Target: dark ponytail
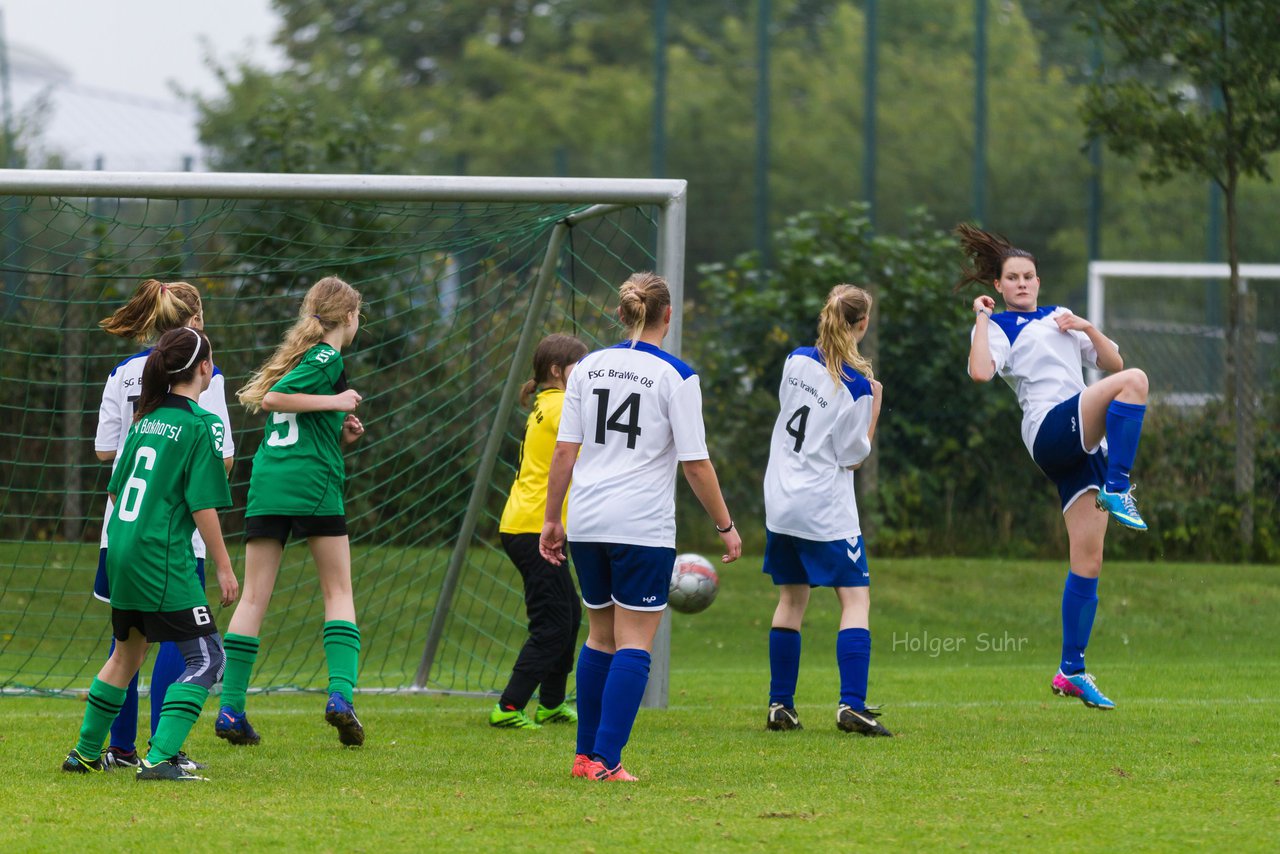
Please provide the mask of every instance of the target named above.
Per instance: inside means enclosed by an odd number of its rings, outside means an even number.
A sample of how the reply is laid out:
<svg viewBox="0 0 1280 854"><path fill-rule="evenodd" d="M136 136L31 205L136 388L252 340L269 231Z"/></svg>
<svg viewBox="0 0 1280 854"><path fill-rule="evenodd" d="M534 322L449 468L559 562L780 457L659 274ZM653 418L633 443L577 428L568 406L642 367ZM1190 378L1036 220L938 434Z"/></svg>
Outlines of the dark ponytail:
<svg viewBox="0 0 1280 854"><path fill-rule="evenodd" d="M141 379L141 394L135 405L133 419L135 423L158 408L173 385L188 382L194 377L200 363L211 356L211 345L204 333L189 327L167 331L159 340L146 360Z"/></svg>
<svg viewBox="0 0 1280 854"><path fill-rule="evenodd" d="M588 352L587 346L580 340L574 336L562 333L554 333L543 338L536 347L533 357L534 377L524 383L520 391L520 406L527 408L538 386L546 383L552 379L552 367L560 367L562 379L565 368L581 360Z"/></svg>
<svg viewBox="0 0 1280 854"><path fill-rule="evenodd" d="M1014 247L1003 235L985 231L967 223L960 223L954 231L969 262L962 270L961 277L952 291L957 293L968 284L975 283L989 289L995 281L1001 278L1005 261L1015 257L1029 259L1033 264L1037 264L1034 255L1028 251Z"/></svg>

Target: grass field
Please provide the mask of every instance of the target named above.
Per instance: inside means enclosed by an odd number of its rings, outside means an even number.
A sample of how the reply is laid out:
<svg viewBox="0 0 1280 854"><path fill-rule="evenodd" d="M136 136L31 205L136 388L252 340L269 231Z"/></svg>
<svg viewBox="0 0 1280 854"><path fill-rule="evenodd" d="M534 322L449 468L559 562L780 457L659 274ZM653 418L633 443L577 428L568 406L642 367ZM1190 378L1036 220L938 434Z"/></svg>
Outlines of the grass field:
<svg viewBox="0 0 1280 854"><path fill-rule="evenodd" d="M768 680L767 629L774 595L753 559L723 571L721 597L709 612L674 620L671 709L642 711L625 762L643 782L602 786L571 779L572 727L548 727L537 733L492 731L483 723L491 701L441 696L361 696L356 701L369 736L365 749L343 750L321 718L321 694L251 696L250 714L265 740L259 748L232 748L214 739L209 707L187 747L210 766L211 783L181 787L137 784L125 774L73 779L56 770L77 732L83 705L68 699L0 698L0 753L8 764L0 785L0 849L11 851L124 846L161 845L201 850L398 851L488 848L537 851L682 850L1166 849L1273 850L1280 835L1280 590L1277 567L1143 564L1108 565L1089 664L1119 709L1105 714L1050 695L1048 687L1058 656L1057 611L1064 568L1056 564L943 560L874 562L871 701L885 704L884 722L900 737L870 740L835 731L834 597L815 597L808 623L797 704L806 730L771 734L762 728Z"/></svg>

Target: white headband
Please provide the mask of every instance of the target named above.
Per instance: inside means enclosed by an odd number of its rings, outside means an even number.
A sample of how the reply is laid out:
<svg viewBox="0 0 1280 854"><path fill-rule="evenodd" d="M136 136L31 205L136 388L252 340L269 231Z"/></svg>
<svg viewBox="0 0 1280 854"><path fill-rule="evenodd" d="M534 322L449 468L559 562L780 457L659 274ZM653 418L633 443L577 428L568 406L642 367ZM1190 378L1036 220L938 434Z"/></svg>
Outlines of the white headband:
<svg viewBox="0 0 1280 854"><path fill-rule="evenodd" d="M178 369L168 371L167 374L175 374L183 372L189 368L194 363L202 345L200 335L197 331L190 327L185 327L197 337L196 346L186 364Z"/></svg>

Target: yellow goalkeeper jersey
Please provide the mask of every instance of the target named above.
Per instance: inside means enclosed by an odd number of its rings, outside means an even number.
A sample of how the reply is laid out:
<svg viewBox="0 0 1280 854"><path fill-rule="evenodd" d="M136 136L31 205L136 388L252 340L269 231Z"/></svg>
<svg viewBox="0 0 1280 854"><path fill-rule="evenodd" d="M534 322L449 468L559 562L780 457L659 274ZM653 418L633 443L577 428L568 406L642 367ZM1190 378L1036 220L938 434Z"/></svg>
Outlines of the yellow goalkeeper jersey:
<svg viewBox="0 0 1280 854"><path fill-rule="evenodd" d="M540 533L543 526L549 472L557 439L565 391L550 387L537 394L527 421L524 439L521 445L519 469L500 520L500 532L509 534ZM564 521L564 507L561 512Z"/></svg>

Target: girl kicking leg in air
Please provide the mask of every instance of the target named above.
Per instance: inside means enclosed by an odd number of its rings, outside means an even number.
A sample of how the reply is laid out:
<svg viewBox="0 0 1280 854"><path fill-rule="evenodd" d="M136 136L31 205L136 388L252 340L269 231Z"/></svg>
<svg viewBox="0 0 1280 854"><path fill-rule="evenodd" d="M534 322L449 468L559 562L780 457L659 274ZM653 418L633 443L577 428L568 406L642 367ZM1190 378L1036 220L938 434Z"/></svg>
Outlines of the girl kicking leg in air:
<svg viewBox="0 0 1280 854"><path fill-rule="evenodd" d="M1051 683L1054 694L1079 698L1089 707L1111 710L1116 705L1102 693L1085 669L1084 658L1098 604L1097 594L1108 516L1129 528L1142 531L1148 529L1134 501L1129 477L1137 452L1148 393L1147 377L1140 369L1125 369L1117 346L1085 319L1062 307L1039 305L1040 283L1033 254L1015 247L1002 237L963 223L956 231L969 262L956 289L972 283L995 288L1006 308L997 313L995 300L985 293L973 299L974 323L967 371L976 382L987 382L999 374L1014 389L1023 412L1022 440L1035 462L1057 487L1069 540L1070 564L1062 600L1063 645L1060 666ZM1086 365L1112 373L1092 386L1085 386L1082 369ZM1091 491L1096 493L1094 501L1079 500Z"/></svg>

